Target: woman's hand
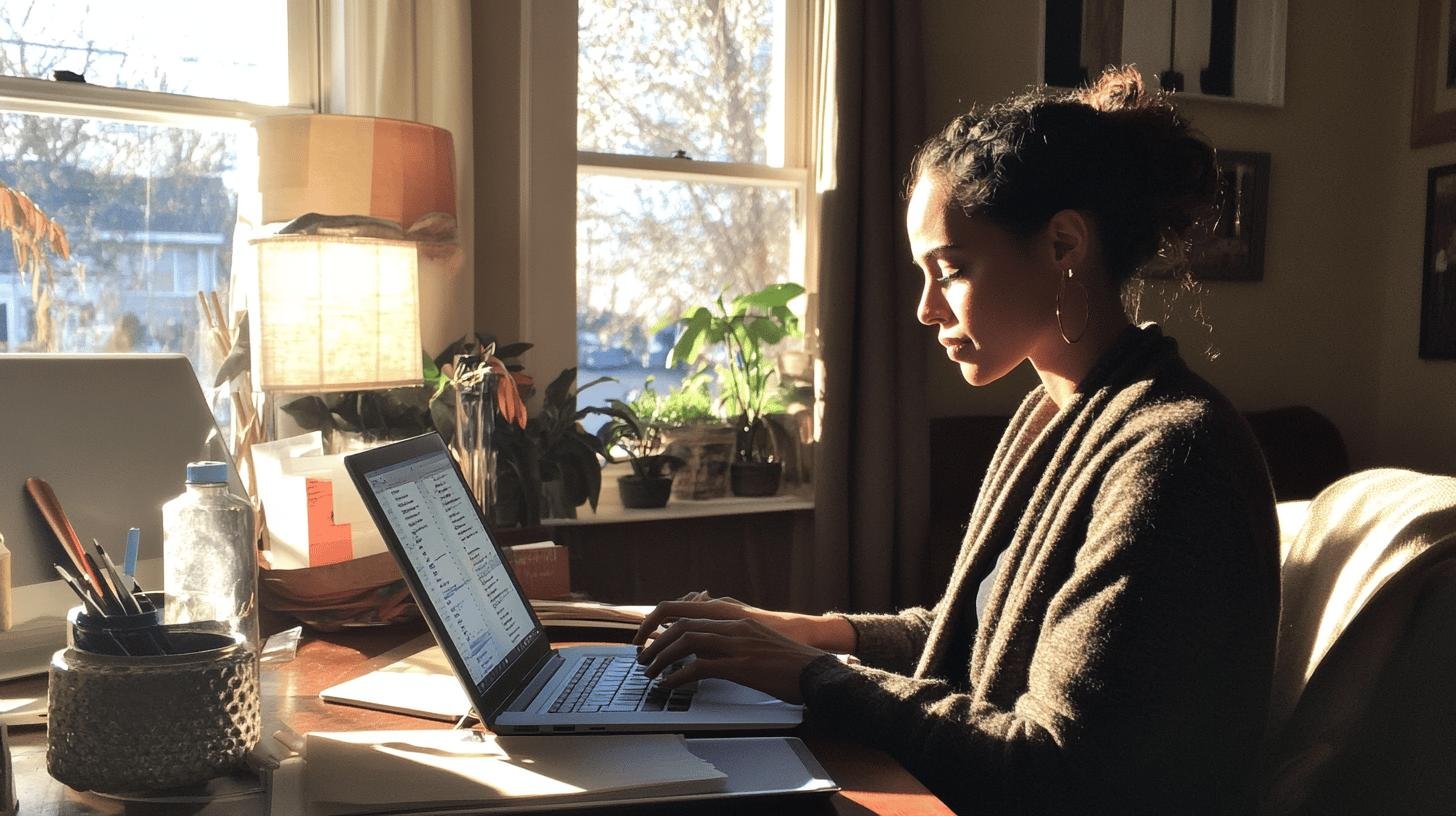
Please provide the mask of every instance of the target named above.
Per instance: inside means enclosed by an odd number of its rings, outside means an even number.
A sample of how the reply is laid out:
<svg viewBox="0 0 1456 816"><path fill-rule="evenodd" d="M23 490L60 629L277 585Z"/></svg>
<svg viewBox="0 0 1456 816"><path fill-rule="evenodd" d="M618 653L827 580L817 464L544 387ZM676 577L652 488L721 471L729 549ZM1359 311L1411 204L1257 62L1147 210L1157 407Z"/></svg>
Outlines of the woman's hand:
<svg viewBox="0 0 1456 816"><path fill-rule="evenodd" d="M855 649L857 637L853 627L844 619L836 615L819 616L759 609L729 597L713 598L705 591L689 593L679 600L660 603L643 621L632 641L636 645L644 645L660 627L681 619L698 619L720 621L752 621L785 638L816 649L835 652L851 652Z"/></svg>
<svg viewBox="0 0 1456 816"><path fill-rule="evenodd" d="M680 618L639 652L638 661L645 666L644 672L651 678L662 674L661 685L672 688L708 677L723 678L764 692L790 703L802 702L799 678L804 668L825 652L786 637L758 620L746 618L730 619ZM689 658L694 658L665 674L665 669ZM720 600L699 603L724 603Z"/></svg>

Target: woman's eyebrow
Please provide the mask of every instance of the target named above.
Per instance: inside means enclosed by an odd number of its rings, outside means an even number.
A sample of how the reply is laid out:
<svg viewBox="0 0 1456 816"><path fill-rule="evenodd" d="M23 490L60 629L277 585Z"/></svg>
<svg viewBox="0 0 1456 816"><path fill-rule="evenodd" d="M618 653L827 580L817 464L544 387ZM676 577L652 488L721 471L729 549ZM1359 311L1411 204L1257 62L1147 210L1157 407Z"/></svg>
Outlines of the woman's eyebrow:
<svg viewBox="0 0 1456 816"><path fill-rule="evenodd" d="M935 258L939 256L944 255L947 251L961 249L962 245L954 243L947 243L927 250L917 259L927 264Z"/></svg>

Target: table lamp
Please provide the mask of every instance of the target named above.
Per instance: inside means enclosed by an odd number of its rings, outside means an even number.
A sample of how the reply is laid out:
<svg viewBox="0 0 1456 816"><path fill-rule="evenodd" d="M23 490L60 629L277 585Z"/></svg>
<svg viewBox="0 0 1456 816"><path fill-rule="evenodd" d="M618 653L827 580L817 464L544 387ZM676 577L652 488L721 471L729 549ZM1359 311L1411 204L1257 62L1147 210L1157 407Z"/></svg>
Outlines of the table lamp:
<svg viewBox="0 0 1456 816"><path fill-rule="evenodd" d="M420 336L417 248L414 242L316 235L278 235L252 241L258 260L257 296L250 314L253 385L266 393L359 390L421 384L423 375Z"/></svg>

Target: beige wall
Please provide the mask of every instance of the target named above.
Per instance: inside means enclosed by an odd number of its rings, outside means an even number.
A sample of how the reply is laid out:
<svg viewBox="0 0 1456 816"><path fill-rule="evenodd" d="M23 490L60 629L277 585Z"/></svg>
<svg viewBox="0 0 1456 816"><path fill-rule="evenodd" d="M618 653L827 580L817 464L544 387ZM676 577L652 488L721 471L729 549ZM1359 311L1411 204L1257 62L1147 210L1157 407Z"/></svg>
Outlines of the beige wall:
<svg viewBox="0 0 1456 816"><path fill-rule="evenodd" d="M1420 361L1417 356L1427 177L1429 168L1456 163L1456 142L1413 151L1408 144L1414 72L1416 0L1399 0L1380 34L1388 38L1378 53L1393 55L1387 67L1394 93L1394 125L1370 148L1375 155L1388 157L1381 170L1387 182L1373 223L1380 262L1377 268L1382 289L1381 334L1370 339L1377 359L1370 384L1376 388L1379 461L1431 471L1456 472L1456 361Z"/></svg>
<svg viewBox="0 0 1456 816"><path fill-rule="evenodd" d="M475 148L476 242L475 329L496 334L505 343L525 339L521 334L520 241L521 218L520 171L520 147L522 27L520 4L513 2L495 2L486 7L476 6L472 18L474 144Z"/></svg>
<svg viewBox="0 0 1456 816"><path fill-rule="evenodd" d="M1407 147L1414 32L1414 0L1402 0L1396 8L1354 0L1314 3L1294 1L1289 8L1285 105L1280 109L1193 100L1182 103L1185 111L1218 148L1269 151L1272 168L1264 281L1256 283L1213 283L1197 298L1212 332L1194 320L1188 298L1171 303L1155 291L1145 295L1140 317L1164 322L1192 364L1246 410L1300 403L1310 405L1332 417L1345 435L1357 465L1396 464L1455 471L1456 363L1422 363L1415 358L1425 168L1440 161L1456 161L1456 148L1412 154ZM1039 3L1024 0L927 0L928 113L935 128L972 102L994 101L1035 81ZM933 362L929 398L932 415L1006 412L1035 378L1021 370L1013 383L976 392L963 384L936 349L928 350Z"/></svg>

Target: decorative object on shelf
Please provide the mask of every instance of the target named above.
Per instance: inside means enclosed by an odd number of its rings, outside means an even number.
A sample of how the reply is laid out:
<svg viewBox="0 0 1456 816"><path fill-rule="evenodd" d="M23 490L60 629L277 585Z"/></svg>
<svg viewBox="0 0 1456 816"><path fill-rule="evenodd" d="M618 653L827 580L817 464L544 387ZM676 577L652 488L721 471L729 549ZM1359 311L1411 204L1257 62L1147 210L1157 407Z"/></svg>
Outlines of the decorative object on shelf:
<svg viewBox="0 0 1456 816"><path fill-rule="evenodd" d="M658 414L664 426L663 434L666 452L683 460L684 464L674 474L672 494L680 499L697 500L720 498L728 495L728 471L734 456L736 432L715 413L710 387L712 376L703 365L686 375L662 396Z"/></svg>
<svg viewBox="0 0 1456 816"><path fill-rule="evenodd" d="M1217 150L1218 189L1217 209L1190 230L1187 257L1189 275L1197 281L1260 281L1263 277L1271 162L1269 152L1221 150ZM1165 279L1173 276L1173 265L1152 262L1139 272L1139 277L1150 279Z"/></svg>
<svg viewBox="0 0 1456 816"><path fill-rule="evenodd" d="M1451 37L1454 0L1419 0L1410 145L1416 148L1456 141L1456 40Z"/></svg>
<svg viewBox="0 0 1456 816"><path fill-rule="evenodd" d="M735 420L737 434L735 458L730 469L730 483L736 496L764 496L778 493L783 468L772 450L772 438L763 417L771 410L774 393L770 386L777 374L774 364L765 354L765 349L800 333L799 319L787 305L806 291L796 283L777 283L737 297L728 305L720 294L712 309L703 305L689 310L677 322L683 328L668 358L668 366L695 362L707 347L723 345L728 361L716 368L722 396Z"/></svg>
<svg viewBox="0 0 1456 816"><path fill-rule="evenodd" d="M495 453L492 442L495 413L493 403L498 376L486 362L477 356L461 354L456 357L450 382L454 395L453 432L448 442L452 454L472 495L483 508L491 508L495 502L496 466Z"/></svg>
<svg viewBox="0 0 1456 816"><path fill-rule="evenodd" d="M1427 200L1419 343L1420 359L1456 360L1456 164L1433 167L1428 173Z"/></svg>
<svg viewBox="0 0 1456 816"><path fill-rule="evenodd" d="M1178 93L1179 97L1215 99L1274 106L1283 106L1285 49L1288 9L1287 0L1271 0L1261 3L1238 3L1234 0L1204 0L1197 2L1170 0L1043 0L1040 81L1050 86L1078 87L1107 67L1133 63L1143 70L1145 86Z"/></svg>
<svg viewBox="0 0 1456 816"><path fill-rule="evenodd" d="M609 461L615 461L610 453L617 447L627 454L633 473L618 478L621 501L625 507L634 509L665 507L672 492L674 472L686 463L683 459L666 453L660 410L665 400L653 390L653 378L649 376L641 392L630 404L614 399L597 411L610 417L610 421L597 432Z"/></svg>
<svg viewBox="0 0 1456 816"><path fill-rule="evenodd" d="M497 465L493 431L498 422L522 428L527 424L527 411L519 388L531 385L531 379L517 363L513 368L496 355L496 345L475 334L451 345L441 357L450 356L451 362L442 366L448 372L431 400L436 427L450 441L449 446L475 499L487 510L495 506L497 499ZM531 347L523 343L502 349L501 355L514 358Z"/></svg>

